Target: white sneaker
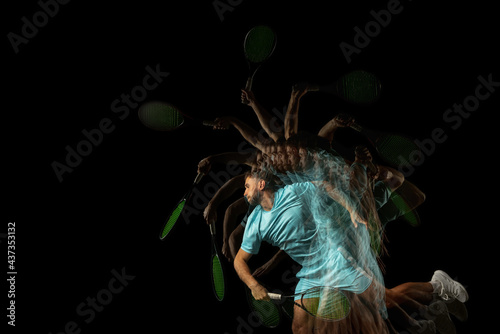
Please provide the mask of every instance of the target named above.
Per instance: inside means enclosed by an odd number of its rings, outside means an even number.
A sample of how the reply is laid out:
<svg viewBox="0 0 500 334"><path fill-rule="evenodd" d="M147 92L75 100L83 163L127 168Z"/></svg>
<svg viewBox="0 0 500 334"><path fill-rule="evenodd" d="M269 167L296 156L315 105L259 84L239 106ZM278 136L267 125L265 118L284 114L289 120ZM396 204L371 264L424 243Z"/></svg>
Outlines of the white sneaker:
<svg viewBox="0 0 500 334"><path fill-rule="evenodd" d="M469 297L467 292L463 285L456 281L451 278L448 274L441 270L436 270L430 282L439 282L442 286L436 291L440 297L444 300L448 300L451 298L455 298L463 303L467 301Z"/></svg>

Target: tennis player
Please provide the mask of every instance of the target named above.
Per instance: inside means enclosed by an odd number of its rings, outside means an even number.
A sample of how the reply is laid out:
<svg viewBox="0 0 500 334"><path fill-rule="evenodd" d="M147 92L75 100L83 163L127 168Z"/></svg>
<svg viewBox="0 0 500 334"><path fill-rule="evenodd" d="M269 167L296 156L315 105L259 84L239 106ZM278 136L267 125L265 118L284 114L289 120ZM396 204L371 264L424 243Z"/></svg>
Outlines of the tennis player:
<svg viewBox="0 0 500 334"><path fill-rule="evenodd" d="M249 174L245 181L245 196L250 204L257 205L248 219L242 243L234 262L235 269L240 278L251 290L254 297L258 300L268 300L267 290L252 276L248 263L251 257L259 252L261 243L265 241L283 250L303 268L295 275L300 279L295 292L301 292L316 286L330 286L338 288L349 293L352 311L348 318L327 325L336 327L339 332L388 333L384 318L386 314L383 279L374 254L371 250L368 223L351 204L344 206L327 195L319 183L307 182L296 183L277 189L272 176L265 172ZM311 333L313 327L318 328L326 324L319 323L301 308L296 305L292 327L294 333ZM323 219L321 210L314 209L319 202L334 210L337 214L335 219Z"/></svg>

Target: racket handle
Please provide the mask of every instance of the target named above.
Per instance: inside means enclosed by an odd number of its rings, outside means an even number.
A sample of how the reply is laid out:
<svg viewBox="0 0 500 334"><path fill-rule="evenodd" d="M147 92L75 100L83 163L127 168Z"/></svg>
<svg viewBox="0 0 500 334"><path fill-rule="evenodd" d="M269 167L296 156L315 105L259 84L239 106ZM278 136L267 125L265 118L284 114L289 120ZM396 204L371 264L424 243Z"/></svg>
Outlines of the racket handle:
<svg viewBox="0 0 500 334"><path fill-rule="evenodd" d="M322 88L318 85L314 84L310 84L308 87L308 91L320 91L321 89Z"/></svg>
<svg viewBox="0 0 500 334"><path fill-rule="evenodd" d="M249 77L248 78L245 86L245 90L247 91L250 91L252 89L253 79L253 75ZM249 104L249 100L247 99L242 99L242 103L245 104Z"/></svg>
<svg viewBox="0 0 500 334"><path fill-rule="evenodd" d="M198 184L200 182L204 175L204 173L198 173L193 183L194 184Z"/></svg>
<svg viewBox="0 0 500 334"><path fill-rule="evenodd" d="M212 127L216 124L215 123L214 121L204 121L201 123L205 126L209 126Z"/></svg>
<svg viewBox="0 0 500 334"><path fill-rule="evenodd" d="M363 130L363 127L360 125L354 122L349 126L354 130L360 132L364 131Z"/></svg>
<svg viewBox="0 0 500 334"><path fill-rule="evenodd" d="M281 294L273 293L268 293L269 298L273 300L280 300L282 299L282 295Z"/></svg>

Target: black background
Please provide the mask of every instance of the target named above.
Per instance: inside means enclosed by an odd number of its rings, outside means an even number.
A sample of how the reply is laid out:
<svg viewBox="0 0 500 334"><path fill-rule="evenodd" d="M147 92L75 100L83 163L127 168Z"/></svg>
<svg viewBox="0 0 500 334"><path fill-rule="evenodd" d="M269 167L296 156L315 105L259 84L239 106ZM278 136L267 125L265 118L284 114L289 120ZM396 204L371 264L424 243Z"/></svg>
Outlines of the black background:
<svg viewBox="0 0 500 334"><path fill-rule="evenodd" d="M2 231L6 231L8 222L16 221L16 332L35 329L40 333L59 333L73 320L82 333L125 332L138 325L142 332L176 332L180 325L186 333L291 332L288 319L275 329L239 327L242 319L248 323L249 312L243 289L231 265L225 261L226 300L217 303L211 290L209 270L210 234L199 213L190 217L189 224L180 220L169 238L161 243L157 237L164 220L195 177L197 162L211 154L236 150L243 140L235 130L216 132L206 128L185 128L170 133L150 131L139 122L136 107L122 120L111 110L111 103L142 83L148 66L170 73L157 88L149 92L145 101L157 99L169 101L192 116L207 119L234 114L257 128L258 122L248 107L240 104L240 89L245 83L248 69L241 49L246 32L256 24L269 24L279 36L274 56L255 75L254 92L264 106L281 110L288 102L291 86L298 81L328 83L355 68L374 72L383 81L383 97L371 107L357 107L319 93L308 93L301 104L300 128L314 132L341 110L352 113L360 123L379 130L406 134L420 140L429 139L434 128L443 128L448 140L437 145L408 179L424 191L428 199L418 210L423 224L415 229L402 221L392 222L387 229L389 257L385 257L387 287L410 281L428 281L436 269L443 269L466 286L470 294L468 322L456 323L458 333L475 333L495 320L492 308L498 296L492 258L497 221L497 153L494 141L500 87L454 130L442 118L446 110L475 92L479 75L500 81L498 42L498 18L493 4L401 1L402 10L348 64L338 45L342 42L353 44L356 25L362 29L374 18L369 13L387 8L388 1L357 2L279 1L233 1L232 11L225 11L221 20L211 1L156 2L142 1L107 3L74 1L59 6L59 10L16 54L6 35L12 32L20 35L24 16L30 21L41 6L34 0L3 7L4 37L3 157L3 189ZM55 161L64 163L67 144L73 148L85 138L81 131L95 129L103 118L110 118L115 129L59 183L51 165ZM77 306L107 287L115 271L123 270L134 277L91 321L77 313ZM351 146L365 141L361 136L347 137ZM289 263L272 274L277 279L291 267ZM2 304L6 309L8 301L6 285ZM219 209L219 225L224 212L224 206ZM224 166L214 166L214 171L225 171ZM201 190L210 180L206 178L200 185Z"/></svg>

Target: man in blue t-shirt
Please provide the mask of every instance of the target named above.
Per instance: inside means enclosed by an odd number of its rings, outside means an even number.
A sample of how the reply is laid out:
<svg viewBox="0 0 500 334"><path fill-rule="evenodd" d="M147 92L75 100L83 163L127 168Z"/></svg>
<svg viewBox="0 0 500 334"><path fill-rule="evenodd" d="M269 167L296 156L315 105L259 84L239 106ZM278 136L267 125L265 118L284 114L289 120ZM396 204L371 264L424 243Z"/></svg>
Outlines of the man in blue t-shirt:
<svg viewBox="0 0 500 334"><path fill-rule="evenodd" d="M277 189L272 182L272 178L250 173L245 180L245 196L250 204L257 206L248 219L241 247L234 261L234 267L241 280L250 288L255 300L269 300L268 292L253 276L247 264L252 255L257 254L263 241L278 247L303 267L297 274L299 282L296 288L296 294L313 287L327 285L357 294L361 294L382 277L370 247L370 237L364 220L352 210L347 210L352 207L333 195L329 197L323 184L314 182L296 183ZM294 334L310 330L310 317L301 307L295 307L293 323ZM318 216L322 211L316 209L322 205L335 213L335 217L327 218ZM385 305L382 300L372 301L380 313L385 313ZM379 281L379 285L383 290L383 282ZM380 299L380 295L373 294L375 298ZM367 266L366 258L371 259Z"/></svg>

